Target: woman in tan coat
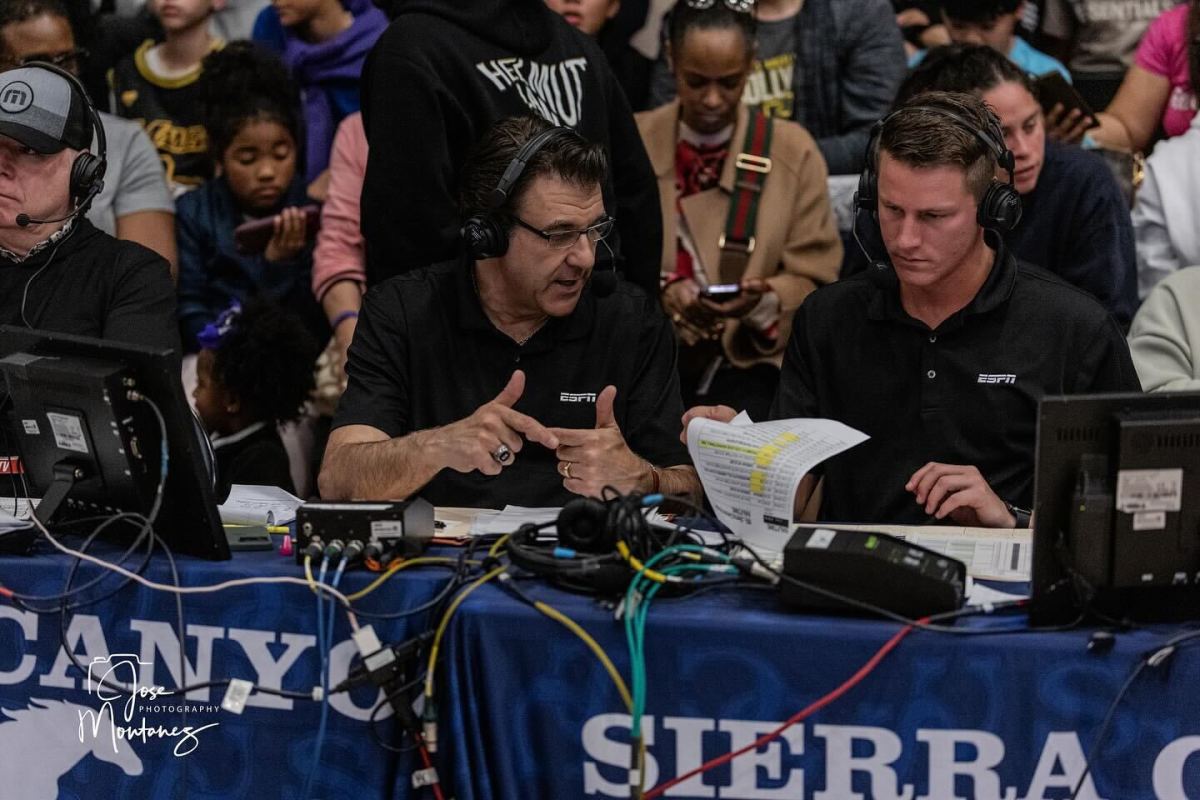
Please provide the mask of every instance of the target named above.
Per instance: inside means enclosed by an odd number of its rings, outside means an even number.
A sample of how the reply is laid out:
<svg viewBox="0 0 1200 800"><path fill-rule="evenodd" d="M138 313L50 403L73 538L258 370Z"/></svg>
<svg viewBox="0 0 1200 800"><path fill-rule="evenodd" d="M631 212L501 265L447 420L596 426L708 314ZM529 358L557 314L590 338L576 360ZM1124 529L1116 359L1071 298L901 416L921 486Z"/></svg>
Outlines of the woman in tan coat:
<svg viewBox="0 0 1200 800"><path fill-rule="evenodd" d="M662 302L680 337L680 374L685 406L719 403L747 409L754 420L765 418L778 382L778 370L794 310L817 286L836 280L843 252L828 198L826 166L812 137L796 122L769 120L748 112L739 100L753 64L755 33L753 17L719 3L701 10L684 1L672 12L668 52L678 91L677 101L637 115L637 123L658 179L663 216Z"/></svg>

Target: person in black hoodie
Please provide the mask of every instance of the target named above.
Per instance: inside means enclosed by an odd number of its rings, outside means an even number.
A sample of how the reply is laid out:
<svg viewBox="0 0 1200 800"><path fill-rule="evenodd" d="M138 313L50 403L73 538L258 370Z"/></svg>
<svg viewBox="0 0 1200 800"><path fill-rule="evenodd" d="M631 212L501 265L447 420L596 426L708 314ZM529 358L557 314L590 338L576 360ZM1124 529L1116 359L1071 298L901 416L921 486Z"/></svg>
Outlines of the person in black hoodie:
<svg viewBox="0 0 1200 800"><path fill-rule="evenodd" d="M498 119L533 112L554 124L567 126L606 148L611 157L611 177L604 189L605 205L618 220L611 247L623 263L625 277L656 295L662 224L655 178L626 99L597 44L546 7L543 0L400 0L392 9L396 17L366 61L363 78L363 118L370 148L362 196L362 230L366 244L368 286L391 276L460 255L462 250L456 201L461 165L468 150Z"/></svg>
<svg viewBox="0 0 1200 800"><path fill-rule="evenodd" d="M118 240L96 229L83 215L99 188L103 173L102 152L90 154L94 121L90 104L78 85L57 70L34 64L0 74L0 215L0 323L178 350L174 292L167 263L161 256L134 242Z"/></svg>

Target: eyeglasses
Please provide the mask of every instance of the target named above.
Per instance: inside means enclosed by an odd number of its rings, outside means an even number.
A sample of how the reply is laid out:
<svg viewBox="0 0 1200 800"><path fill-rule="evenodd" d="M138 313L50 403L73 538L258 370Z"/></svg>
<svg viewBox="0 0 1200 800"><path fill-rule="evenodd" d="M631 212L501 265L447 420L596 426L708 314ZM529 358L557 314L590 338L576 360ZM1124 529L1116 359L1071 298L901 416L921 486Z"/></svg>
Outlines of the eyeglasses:
<svg viewBox="0 0 1200 800"><path fill-rule="evenodd" d="M723 0L725 6L732 11L742 13L748 13L753 11L755 6L755 0ZM716 0L686 0L686 5L692 9L701 10L705 10L712 7L716 4Z"/></svg>
<svg viewBox="0 0 1200 800"><path fill-rule="evenodd" d="M586 235L589 241L594 244L604 239L610 234L615 223L615 218L606 216L596 223L582 230L544 231L534 227L517 217L513 218L517 224L545 240L552 249L565 249L573 246L581 235Z"/></svg>
<svg viewBox="0 0 1200 800"><path fill-rule="evenodd" d="M90 52L84 48L76 48L71 50L54 54L33 54L9 61L6 66L10 68L28 65L32 62L48 63L52 65L71 72L77 71L81 61L86 60Z"/></svg>

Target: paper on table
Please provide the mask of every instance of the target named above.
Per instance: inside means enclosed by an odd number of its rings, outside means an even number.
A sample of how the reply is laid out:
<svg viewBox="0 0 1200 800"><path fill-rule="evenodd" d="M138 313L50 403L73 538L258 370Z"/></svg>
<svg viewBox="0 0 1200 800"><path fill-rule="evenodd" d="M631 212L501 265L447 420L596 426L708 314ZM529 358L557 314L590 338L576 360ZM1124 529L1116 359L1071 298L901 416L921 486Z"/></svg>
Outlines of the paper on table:
<svg viewBox="0 0 1200 800"><path fill-rule="evenodd" d="M462 526L455 525L454 533L450 531L450 524L458 520L444 519L462 515L463 509L439 508L435 513L436 518L445 523L446 528L438 533L439 537L500 535L514 532L523 524L555 523L561 508L555 507L523 507L510 505L501 511L479 510L470 523L468 532L464 532ZM674 529L674 525L661 515L655 507L644 511L648 524ZM552 540L557 536L556 525L548 524L539 531L539 539ZM719 534L701 531L695 532L707 543L720 543L722 539Z"/></svg>
<svg viewBox="0 0 1200 800"><path fill-rule="evenodd" d="M972 606L1000 603L1028 598L1028 594L1014 594L994 589L973 580L968 576L965 600L966 604Z"/></svg>
<svg viewBox="0 0 1200 800"><path fill-rule="evenodd" d="M13 515L6 510L0 507L0 534L18 530L23 530L30 527L34 524L28 517L22 518Z"/></svg>
<svg viewBox="0 0 1200 800"><path fill-rule="evenodd" d="M731 424L695 417L688 426L688 449L717 517L749 545L776 552L781 551L791 532L794 500L800 480L822 461L866 440L868 436L839 422L822 419L794 419L744 424L741 415Z"/></svg>
<svg viewBox="0 0 1200 800"><path fill-rule="evenodd" d="M552 507L537 508L508 505L501 511L485 512L477 516L471 527L470 536L499 535L513 533L523 524L539 524L555 521L560 509Z"/></svg>
<svg viewBox="0 0 1200 800"><path fill-rule="evenodd" d="M285 525L295 520L297 508L304 502L283 489L273 486L238 485L234 484L227 499L218 509L222 522L228 524L259 525Z"/></svg>
<svg viewBox="0 0 1200 800"><path fill-rule="evenodd" d="M914 543L964 562L970 575L978 579L1009 582L1027 582L1031 580L1032 534L1031 529L1002 529L950 526L929 526L862 524L838 524L824 526L838 529L885 533ZM820 527L809 523L806 527Z"/></svg>

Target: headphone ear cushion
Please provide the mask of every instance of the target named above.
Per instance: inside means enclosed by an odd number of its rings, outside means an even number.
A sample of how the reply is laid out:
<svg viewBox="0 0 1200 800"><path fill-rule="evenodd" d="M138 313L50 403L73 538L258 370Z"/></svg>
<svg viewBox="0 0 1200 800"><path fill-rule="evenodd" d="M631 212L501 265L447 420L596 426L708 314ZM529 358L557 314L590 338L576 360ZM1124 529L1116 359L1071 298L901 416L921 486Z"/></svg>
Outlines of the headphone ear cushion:
<svg viewBox="0 0 1200 800"><path fill-rule="evenodd" d="M102 180L106 165L104 160L88 152L82 152L77 156L72 165L70 176L70 191L73 202L80 202L90 193L97 183Z"/></svg>
<svg viewBox="0 0 1200 800"><path fill-rule="evenodd" d="M978 221L981 227L998 231L1003 234L1011 233L1018 225L1022 216L1023 207L1020 195L1015 188L1006 183L993 180L979 205Z"/></svg>
<svg viewBox="0 0 1200 800"><path fill-rule="evenodd" d="M858 186L853 199L855 207L859 210L873 213L877 212L876 187L876 181L873 167L868 162L859 177Z"/></svg>
<svg viewBox="0 0 1200 800"><path fill-rule="evenodd" d="M477 214L469 217L460 230L461 235L471 256L476 259L483 259L503 256L507 252L508 242L507 230L491 215Z"/></svg>
<svg viewBox="0 0 1200 800"><path fill-rule="evenodd" d="M615 531L609 523L609 506L593 497L579 497L568 502L559 513L557 520L558 540L561 545L583 553L610 553L615 549L616 543Z"/></svg>

